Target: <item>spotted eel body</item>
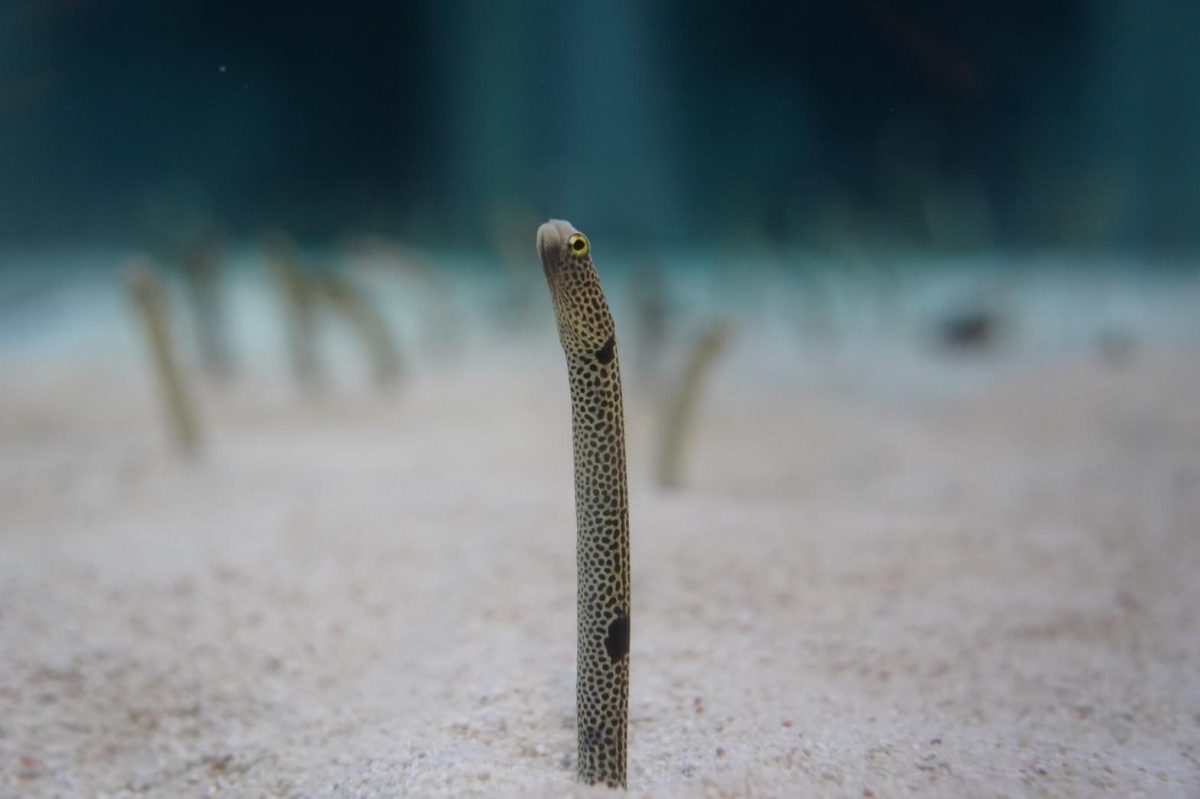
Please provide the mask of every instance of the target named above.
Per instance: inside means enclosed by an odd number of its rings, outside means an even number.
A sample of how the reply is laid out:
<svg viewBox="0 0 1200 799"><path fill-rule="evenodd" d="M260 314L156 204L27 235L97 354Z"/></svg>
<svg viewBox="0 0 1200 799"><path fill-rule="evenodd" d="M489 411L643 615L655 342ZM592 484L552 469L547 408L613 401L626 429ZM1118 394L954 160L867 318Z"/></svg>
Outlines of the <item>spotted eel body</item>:
<svg viewBox="0 0 1200 799"><path fill-rule="evenodd" d="M614 324L593 263L587 238L567 222L553 219L538 228L537 246L553 302L560 340L567 360L572 409L577 530L578 604L578 669L577 676L578 774L585 783L622 787L626 785L630 620L630 551L621 382L615 341Z"/></svg>

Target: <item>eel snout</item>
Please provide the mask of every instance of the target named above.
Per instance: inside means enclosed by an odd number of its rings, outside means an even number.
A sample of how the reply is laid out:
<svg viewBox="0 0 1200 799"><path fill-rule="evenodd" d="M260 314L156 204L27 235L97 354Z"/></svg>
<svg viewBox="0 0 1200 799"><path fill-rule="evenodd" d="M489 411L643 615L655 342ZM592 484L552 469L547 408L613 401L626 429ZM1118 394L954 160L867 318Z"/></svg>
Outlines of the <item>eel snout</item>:
<svg viewBox="0 0 1200 799"><path fill-rule="evenodd" d="M537 232L537 246L540 259L544 270L549 276L562 266L565 260L567 239L573 234L578 232L570 222L552 219L541 225Z"/></svg>

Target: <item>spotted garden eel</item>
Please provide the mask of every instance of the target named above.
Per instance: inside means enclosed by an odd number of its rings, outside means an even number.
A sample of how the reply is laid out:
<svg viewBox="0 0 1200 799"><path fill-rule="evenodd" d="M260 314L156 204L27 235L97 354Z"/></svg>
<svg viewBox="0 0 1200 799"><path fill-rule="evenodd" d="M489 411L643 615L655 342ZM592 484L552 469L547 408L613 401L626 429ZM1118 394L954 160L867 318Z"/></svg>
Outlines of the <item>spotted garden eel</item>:
<svg viewBox="0 0 1200 799"><path fill-rule="evenodd" d="M591 255L588 238L566 221L552 220L540 226L537 235L537 247L552 298L560 341L567 361L572 409L577 530L578 616L577 690L578 772L583 782L624 788L626 784L630 622L630 554L622 395L614 326Z"/></svg>

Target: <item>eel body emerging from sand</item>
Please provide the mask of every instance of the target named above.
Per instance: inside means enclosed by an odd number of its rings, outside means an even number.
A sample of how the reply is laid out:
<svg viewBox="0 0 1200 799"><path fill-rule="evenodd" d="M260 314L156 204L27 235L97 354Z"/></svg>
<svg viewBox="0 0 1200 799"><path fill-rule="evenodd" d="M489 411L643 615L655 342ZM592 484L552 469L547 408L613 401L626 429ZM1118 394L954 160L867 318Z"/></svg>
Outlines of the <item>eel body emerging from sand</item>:
<svg viewBox="0 0 1200 799"><path fill-rule="evenodd" d="M200 430L193 404L180 367L172 338L164 288L154 269L149 263L138 261L127 267L126 278L148 337L165 413L172 441L182 455L192 457L197 454L200 444Z"/></svg>
<svg viewBox="0 0 1200 799"><path fill-rule="evenodd" d="M578 602L578 668L577 677L578 771L583 782L626 787L630 620L629 529L621 384L612 318L591 258L589 240L568 222L553 219L538 228L537 247L552 298L559 336L567 360L572 409L577 530Z"/></svg>

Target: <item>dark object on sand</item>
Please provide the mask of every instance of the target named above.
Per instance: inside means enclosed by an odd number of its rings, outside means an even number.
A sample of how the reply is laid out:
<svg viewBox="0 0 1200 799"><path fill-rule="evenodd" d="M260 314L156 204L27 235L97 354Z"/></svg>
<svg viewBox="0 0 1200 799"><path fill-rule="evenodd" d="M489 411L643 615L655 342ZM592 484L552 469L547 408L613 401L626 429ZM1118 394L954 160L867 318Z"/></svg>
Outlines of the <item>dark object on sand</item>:
<svg viewBox="0 0 1200 799"><path fill-rule="evenodd" d="M1102 331L1098 336L1096 342L1096 349L1103 362L1107 365L1114 368L1124 367L1133 361L1136 356L1138 347L1136 339L1129 331L1116 328L1109 328Z"/></svg>
<svg viewBox="0 0 1200 799"><path fill-rule="evenodd" d="M937 331L937 338L940 344L950 349L963 350L982 350L995 344L1000 326L999 319L992 311L980 308L954 314L941 321Z"/></svg>

